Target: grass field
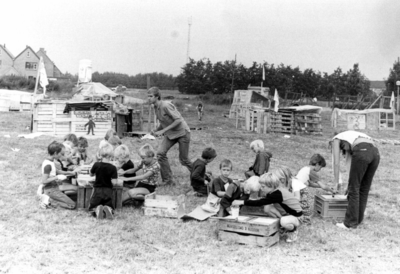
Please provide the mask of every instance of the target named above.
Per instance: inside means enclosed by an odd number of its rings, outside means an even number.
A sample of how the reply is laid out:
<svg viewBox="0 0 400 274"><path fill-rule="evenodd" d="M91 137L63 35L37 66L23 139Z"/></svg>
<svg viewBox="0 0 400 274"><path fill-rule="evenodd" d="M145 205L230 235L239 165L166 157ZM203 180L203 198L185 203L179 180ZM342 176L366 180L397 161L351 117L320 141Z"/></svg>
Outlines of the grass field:
<svg viewBox="0 0 400 274"><path fill-rule="evenodd" d="M366 220L357 230L343 231L335 227L332 222L315 217L311 226L300 227L298 242L289 244L281 240L279 244L267 249L217 241L216 223L212 221L199 222L195 221L184 222L177 220L142 216L141 210L134 207L125 207L117 213L114 221L96 220L83 211L51 210L40 210L35 195L40 180L40 168L48 144L56 137L42 136L32 140L15 138L19 134L28 132L27 127L30 123L30 113L0 113L1 130L0 137L1 141L0 170L2 178L0 196L0 273L237 273L241 272L254 273L400 273L400 226L399 222L400 196L400 158L400 146L380 145L381 163L375 176L367 210ZM197 121L194 107L195 101L181 102L182 114L191 127L208 126L208 130L193 131L190 152L191 159L197 158L205 146L214 146L219 156L208 167L215 175L219 174L218 166L223 157L232 160L234 164L233 177L243 177L243 172L253 163L254 155L249 149L249 143L256 139L262 139L273 154L271 169L286 165L295 172L307 163L310 156L315 153L321 153L327 160L327 167L321 171L321 176L328 184L334 180L328 142L335 132L330 127L330 111L323 112L323 136L296 135L286 138L279 134L260 135L235 129L234 121L224 118L223 114L228 110L227 106L206 106L204 121ZM179 164L176 146L169 153L170 162L178 185L174 187L159 186L160 193L176 195L190 190L188 171ZM394 131L365 132L375 138L398 139L399 130ZM144 142L137 139L127 138L122 141L133 150L132 159L139 160L136 151ZM189 211L204 202L205 198L189 197ZM90 152L94 153L101 139L89 139ZM176 251L175 255L154 249L153 245ZM13 152L10 148L19 148L20 152ZM159 140L151 142L156 148ZM7 133L12 138L4 138Z"/></svg>

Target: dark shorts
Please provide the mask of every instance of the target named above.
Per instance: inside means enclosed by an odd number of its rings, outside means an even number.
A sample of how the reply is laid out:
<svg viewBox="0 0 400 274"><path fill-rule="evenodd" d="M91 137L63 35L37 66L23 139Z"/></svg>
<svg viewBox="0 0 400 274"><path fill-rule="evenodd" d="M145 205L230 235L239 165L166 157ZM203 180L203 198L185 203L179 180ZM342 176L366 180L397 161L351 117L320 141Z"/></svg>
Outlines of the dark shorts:
<svg viewBox="0 0 400 274"><path fill-rule="evenodd" d="M113 193L113 189L111 188L107 188L102 187L98 188L93 188L93 191L90 200L89 206L89 210L93 210L95 208L99 205L108 206L114 209L112 201Z"/></svg>
<svg viewBox="0 0 400 274"><path fill-rule="evenodd" d="M139 182L138 182L135 188L143 188L147 189L150 193L153 193L155 191L156 187L155 185L150 185L145 183Z"/></svg>

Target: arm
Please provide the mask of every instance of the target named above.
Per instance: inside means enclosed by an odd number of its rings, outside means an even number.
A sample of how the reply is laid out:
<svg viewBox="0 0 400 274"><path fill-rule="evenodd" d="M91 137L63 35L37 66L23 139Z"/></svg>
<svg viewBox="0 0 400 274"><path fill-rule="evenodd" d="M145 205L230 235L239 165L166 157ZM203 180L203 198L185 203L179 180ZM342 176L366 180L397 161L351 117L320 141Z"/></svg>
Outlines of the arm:
<svg viewBox="0 0 400 274"><path fill-rule="evenodd" d="M299 201L301 198L300 191L294 191L293 193L296 199L297 198Z"/></svg>
<svg viewBox="0 0 400 274"><path fill-rule="evenodd" d="M325 183L319 182L309 182L309 186L313 187L314 188L320 188L331 193L334 193L334 190L326 185Z"/></svg>
<svg viewBox="0 0 400 274"><path fill-rule="evenodd" d="M149 171L144 174L134 177L128 177L130 178L123 177L119 179L122 179L124 181L139 181L144 180L150 177L154 172L153 171Z"/></svg>
<svg viewBox="0 0 400 274"><path fill-rule="evenodd" d="M143 162L141 162L138 166L131 169L125 170L125 171L121 169L118 172L118 174L122 175L127 174L131 174L135 173L142 168L143 164Z"/></svg>
<svg viewBox="0 0 400 274"><path fill-rule="evenodd" d="M201 182L205 183L204 182L204 179L200 174L204 171L205 167L206 166L200 165L196 165L191 175L191 179Z"/></svg>
<svg viewBox="0 0 400 274"><path fill-rule="evenodd" d="M282 193L279 191L274 191L266 196L265 198L257 200L250 200L244 201L244 205L253 206L259 206L277 203L281 203L283 200Z"/></svg>

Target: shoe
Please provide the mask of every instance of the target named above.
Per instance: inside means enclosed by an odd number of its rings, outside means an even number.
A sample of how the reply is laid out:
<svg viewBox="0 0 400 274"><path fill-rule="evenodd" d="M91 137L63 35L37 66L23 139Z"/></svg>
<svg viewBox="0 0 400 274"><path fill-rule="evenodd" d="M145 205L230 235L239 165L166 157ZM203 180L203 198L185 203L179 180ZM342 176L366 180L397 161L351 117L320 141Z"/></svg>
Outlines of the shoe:
<svg viewBox="0 0 400 274"><path fill-rule="evenodd" d="M45 209L49 208L51 206L50 197L48 195L44 194L42 194L40 198L40 208Z"/></svg>
<svg viewBox="0 0 400 274"><path fill-rule="evenodd" d="M98 219L102 219L104 218L104 214L103 207L104 206L101 205L97 206L95 210L96 218Z"/></svg>
<svg viewBox="0 0 400 274"><path fill-rule="evenodd" d="M343 224L345 223L336 223L336 226L343 229L348 230L350 229L348 227Z"/></svg>
<svg viewBox="0 0 400 274"><path fill-rule="evenodd" d="M279 236L282 237L286 236L288 232L285 228L281 227L280 229L279 227Z"/></svg>
<svg viewBox="0 0 400 274"><path fill-rule="evenodd" d="M110 220L114 219L114 217L112 211L113 211L111 207L107 206L104 206L103 209L105 216L105 218Z"/></svg>
<svg viewBox="0 0 400 274"><path fill-rule="evenodd" d="M296 229L295 231L291 232L287 232L287 237L286 241L287 243L291 243L297 241L298 237L298 230Z"/></svg>

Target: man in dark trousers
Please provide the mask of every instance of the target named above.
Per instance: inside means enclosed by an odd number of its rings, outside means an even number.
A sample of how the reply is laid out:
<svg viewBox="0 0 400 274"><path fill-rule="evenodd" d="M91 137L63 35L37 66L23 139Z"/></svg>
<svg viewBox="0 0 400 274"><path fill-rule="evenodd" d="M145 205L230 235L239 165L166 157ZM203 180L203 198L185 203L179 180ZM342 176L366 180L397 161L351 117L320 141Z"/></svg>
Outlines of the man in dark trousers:
<svg viewBox="0 0 400 274"><path fill-rule="evenodd" d="M92 115L89 115L88 119L89 118L88 124L87 122L85 125L85 129L87 125L88 126L88 130L87 135L89 135L90 131L92 131L92 135L96 135L94 133L95 124L93 120Z"/></svg>
<svg viewBox="0 0 400 274"><path fill-rule="evenodd" d="M192 170L192 163L188 157L190 141L190 130L187 124L179 112L173 104L169 102L161 100L160 90L156 87L153 87L148 90L148 103L154 105L156 116L160 123L159 127L156 130L151 132L152 135L157 136L165 135L162 142L158 149L157 156L160 165L161 177L164 184L174 184L172 176L172 172L168 160L167 153L171 147L178 143L179 145L179 157L180 163L188 168L190 173Z"/></svg>

